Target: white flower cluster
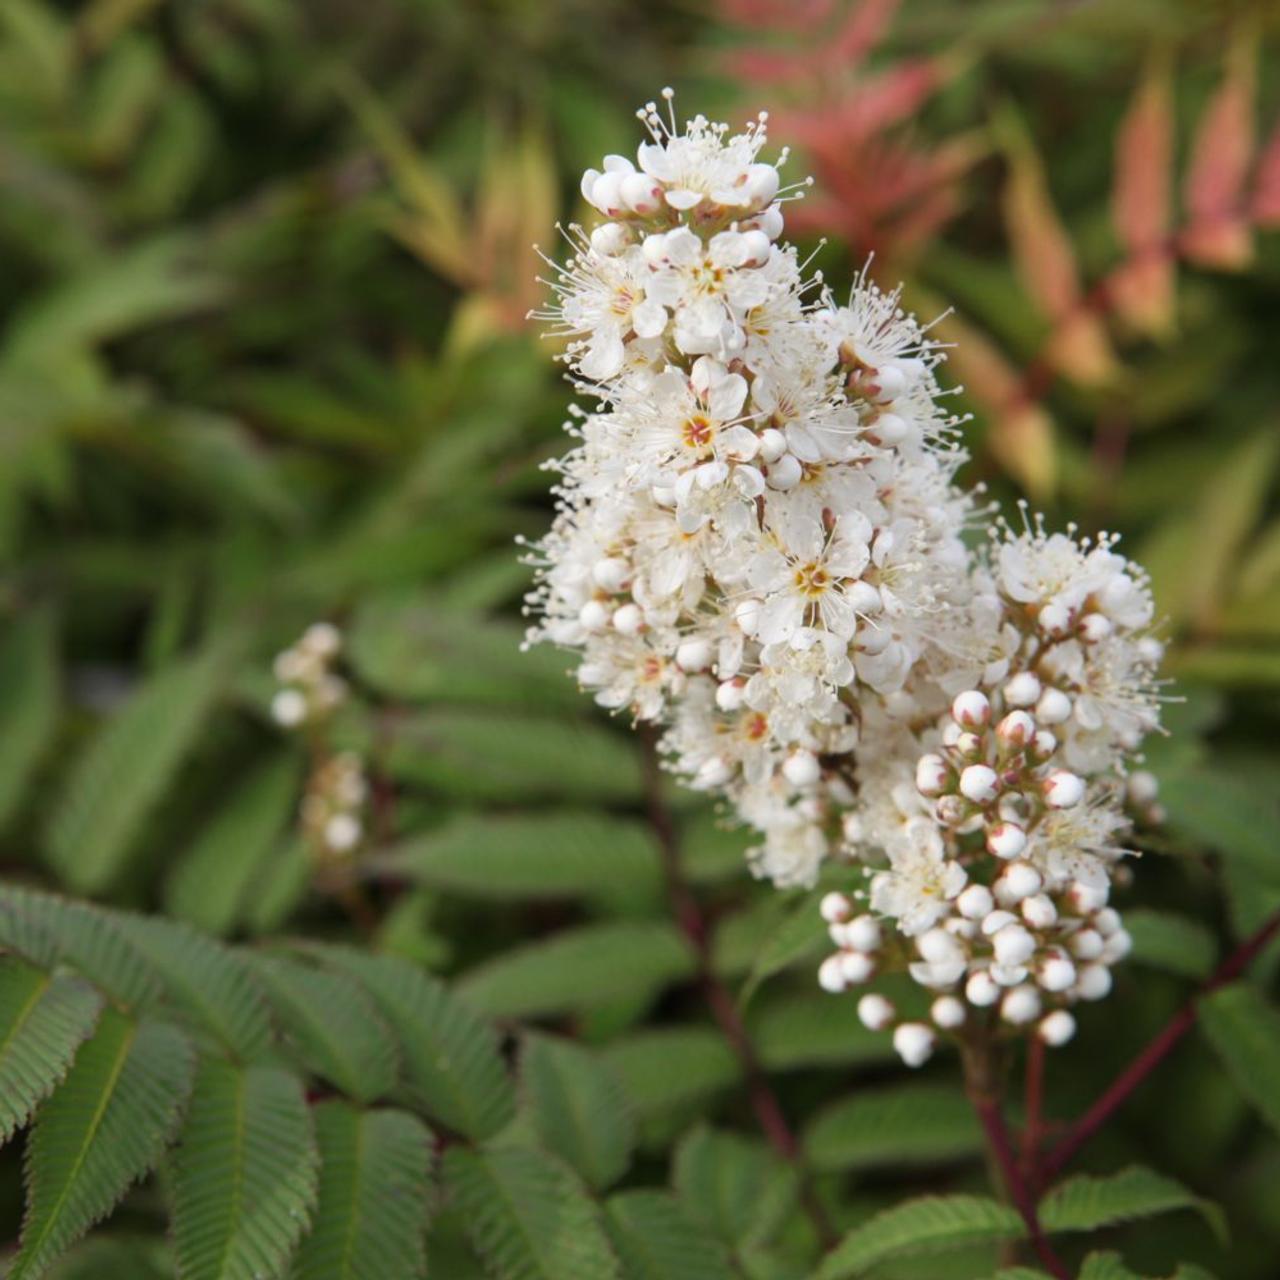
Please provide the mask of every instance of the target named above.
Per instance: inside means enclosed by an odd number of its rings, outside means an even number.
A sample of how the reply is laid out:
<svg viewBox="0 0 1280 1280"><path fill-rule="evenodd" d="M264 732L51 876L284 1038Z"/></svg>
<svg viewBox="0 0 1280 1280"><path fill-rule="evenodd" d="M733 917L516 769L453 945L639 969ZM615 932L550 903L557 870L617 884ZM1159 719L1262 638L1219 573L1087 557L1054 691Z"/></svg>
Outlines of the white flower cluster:
<svg viewBox="0 0 1280 1280"><path fill-rule="evenodd" d="M298 641L275 658L274 673L283 686L274 696L270 707L274 720L285 729L317 729L346 700L349 691L346 681L333 670L342 650L342 634L331 622L313 623ZM324 857L342 858L351 855L364 839L363 811L367 801L368 786L360 756L348 751L332 755L322 749L309 777L300 812L303 829L310 845Z"/></svg>
<svg viewBox="0 0 1280 1280"><path fill-rule="evenodd" d="M594 408L567 426L580 444L560 463L558 519L531 559L539 566L530 637L578 651L577 677L602 705L663 724L666 762L694 788L719 794L762 838L750 865L779 885L812 884L825 858L871 864L870 914L857 915L847 897L828 898L826 912L840 952L822 966L822 985L840 990L882 971L891 948L878 917L889 921L916 979L940 992L934 1023L954 1029L970 1005L988 1006L1058 1042L1070 1034L1070 1014L1042 1016L1042 1006L1102 994L1126 938L1104 904L1127 821L1122 807L1125 763L1157 722L1150 595L1145 579L1103 539L996 528L989 552L974 553L962 537L982 515L953 479L964 457L934 374L943 355L918 322L864 276L841 307L783 243L779 165L762 162L765 116L738 136L698 116L682 131L651 104L640 114L651 137L633 162L617 155L583 177L583 195L605 218L594 230L571 229L572 255L553 283L555 302L541 314L569 339L566 360ZM904 1058L923 1061L934 1034L921 1023L894 1032ZM863 998L864 1021L887 1026L897 1017L881 996Z"/></svg>
<svg viewBox="0 0 1280 1280"><path fill-rule="evenodd" d="M282 687L276 692L271 703L272 718L283 728L300 728L327 716L346 699L348 689L345 680L332 670L341 651L342 639L339 629L329 622L319 622L311 625L296 643L276 656L273 670Z"/></svg>

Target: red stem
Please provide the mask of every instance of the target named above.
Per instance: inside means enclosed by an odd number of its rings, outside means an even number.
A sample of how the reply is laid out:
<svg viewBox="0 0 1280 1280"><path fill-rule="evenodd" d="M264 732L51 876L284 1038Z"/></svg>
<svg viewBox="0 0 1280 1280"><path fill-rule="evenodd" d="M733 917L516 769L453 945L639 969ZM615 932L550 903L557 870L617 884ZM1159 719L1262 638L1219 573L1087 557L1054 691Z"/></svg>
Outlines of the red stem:
<svg viewBox="0 0 1280 1280"><path fill-rule="evenodd" d="M1042 1162L1040 1173L1042 1183L1051 1180L1105 1124L1193 1027L1196 1020L1196 1003L1194 999L1181 1009L1120 1074ZM1197 999L1236 980L1280 930L1279 910L1232 953L1207 980L1197 995Z"/></svg>
<svg viewBox="0 0 1280 1280"><path fill-rule="evenodd" d="M1037 1035L1030 1039L1027 1057L1025 1083L1025 1125L1022 1137L1021 1162L1026 1176L1033 1186L1037 1184L1038 1176L1039 1149L1042 1136L1043 1088L1045 1053L1045 1044Z"/></svg>
<svg viewBox="0 0 1280 1280"><path fill-rule="evenodd" d="M646 802L649 820L659 843L671 909L696 958L699 983L712 1015L738 1061L744 1077L752 1111L765 1138L782 1158L799 1167L802 1150L761 1065L733 995L714 971L711 930L695 895L683 877L678 833L661 793L661 776L654 732L641 728ZM825 1248L838 1238L804 1170L800 1168L802 1202Z"/></svg>

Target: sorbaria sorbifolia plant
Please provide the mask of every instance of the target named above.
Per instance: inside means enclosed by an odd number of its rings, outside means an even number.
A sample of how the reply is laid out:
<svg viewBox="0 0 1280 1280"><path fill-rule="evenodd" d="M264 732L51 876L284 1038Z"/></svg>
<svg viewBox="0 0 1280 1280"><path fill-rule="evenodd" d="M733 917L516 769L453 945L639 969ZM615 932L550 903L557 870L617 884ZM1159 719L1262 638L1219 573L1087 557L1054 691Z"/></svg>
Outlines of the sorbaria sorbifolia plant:
<svg viewBox="0 0 1280 1280"><path fill-rule="evenodd" d="M828 992L855 991L877 973L903 968L933 994L929 1021L905 1021L885 995L863 994L857 1012L868 1027L888 1029L907 1064L924 1063L938 1034L1003 1023L1058 1046L1074 1034L1073 1005L1105 996L1130 940L1108 899L1135 813L1154 809L1155 780L1131 766L1159 717L1152 601L1144 572L1117 552L1113 537L1052 533L1025 513L1013 528L954 481L966 454L936 375L945 354L928 330L863 273L843 304L782 239L785 205L805 184L783 185L778 161L765 161L766 114L738 135L699 116L679 128L667 94L666 116L652 103L639 114L650 136L634 163L616 154L583 176L582 195L602 216L596 227L570 229L571 255L553 283L554 301L540 314L564 338L575 387L594 405L568 425L579 444L559 464L559 517L531 559L539 566L530 639L576 650L578 679L603 705L664 726L659 749L688 786L716 795L759 839L748 855L753 872L781 886L812 885L826 860L862 867L867 878L821 901L835 950L817 973Z"/></svg>

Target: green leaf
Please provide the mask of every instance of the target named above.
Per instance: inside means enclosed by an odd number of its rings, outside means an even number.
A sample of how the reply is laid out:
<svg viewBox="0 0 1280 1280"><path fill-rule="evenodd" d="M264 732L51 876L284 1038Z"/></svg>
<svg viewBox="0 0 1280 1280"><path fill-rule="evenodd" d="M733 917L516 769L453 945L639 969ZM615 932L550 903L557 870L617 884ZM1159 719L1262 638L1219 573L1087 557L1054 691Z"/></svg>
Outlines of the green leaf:
<svg viewBox="0 0 1280 1280"><path fill-rule="evenodd" d="M163 1280L173 1280L175 1274L168 1244L164 1239L114 1236L92 1236L73 1248L49 1273L49 1280Z"/></svg>
<svg viewBox="0 0 1280 1280"><path fill-rule="evenodd" d="M686 1212L710 1233L733 1248L768 1243L795 1206L798 1189L795 1171L760 1142L700 1126L689 1133L678 1145L673 1156L673 1184Z"/></svg>
<svg viewBox="0 0 1280 1280"><path fill-rule="evenodd" d="M534 1017L596 1007L614 1000L643 999L671 983L689 978L695 970L694 956L681 936L673 927L658 923L622 922L579 926L506 952L462 976L457 989L478 1008L493 1016Z"/></svg>
<svg viewBox="0 0 1280 1280"><path fill-rule="evenodd" d="M1280 848L1275 835L1280 828L1280 803L1275 794L1261 790L1248 779L1230 770L1205 768L1190 771L1179 779L1178 785L1162 791L1161 800L1168 812L1170 826L1188 838L1228 857L1240 859L1271 884L1280 885Z"/></svg>
<svg viewBox="0 0 1280 1280"><path fill-rule="evenodd" d="M7 1142L17 1130L25 1125L41 1100L64 1079L82 1042L92 1032L102 1007L101 999L90 985L78 977L48 974L14 959L0 957L0 1144Z"/></svg>
<svg viewBox="0 0 1280 1280"><path fill-rule="evenodd" d="M659 856L651 835L641 824L587 812L556 812L508 816L458 815L441 828L394 846L376 860L375 867L431 888L489 898L557 898L588 894L629 895L651 899L662 883Z"/></svg>
<svg viewBox="0 0 1280 1280"><path fill-rule="evenodd" d="M200 256L190 242L178 236L168 236L110 254L98 264L43 292L13 319L8 336L8 357L15 362L42 361L69 349L86 347L162 321L208 307L224 295L224 287L210 276L201 274L194 268Z"/></svg>
<svg viewBox="0 0 1280 1280"><path fill-rule="evenodd" d="M67 1077L40 1110L30 1138L27 1162L28 1204L19 1251L8 1280L28 1280L44 1272L56 1257L113 1208L129 1187L150 1170L169 1141L191 1088L194 1060L189 1043L177 1030L158 1022L135 1022L110 1009L103 1011L96 1033L82 1046Z"/></svg>
<svg viewBox="0 0 1280 1280"><path fill-rule="evenodd" d="M1199 1024L1239 1090L1258 1110L1264 1119L1276 1132L1280 1133L1280 1015L1256 988L1241 982L1227 986L1200 1000L1197 1007Z"/></svg>
<svg viewBox="0 0 1280 1280"><path fill-rule="evenodd" d="M1049 1192L1039 1204L1038 1214L1045 1231L1092 1231L1108 1225L1181 1209L1192 1209L1200 1213L1220 1238L1226 1238L1226 1225L1221 1210L1213 1203L1195 1195L1174 1179L1140 1166L1132 1166L1114 1174L1102 1176L1080 1175L1063 1182Z"/></svg>
<svg viewBox="0 0 1280 1280"><path fill-rule="evenodd" d="M0 649L0 829L7 827L25 796L34 770L44 757L57 728L60 694L55 631L51 612L37 609L16 620L8 629Z"/></svg>
<svg viewBox="0 0 1280 1280"><path fill-rule="evenodd" d="M424 1232L428 1216L432 1154L430 1133L414 1116L398 1110L362 1111L335 1099L318 1105L313 1112L320 1155L320 1180L313 1227L300 1246L292 1274L293 1280L412 1280L425 1274Z"/></svg>
<svg viewBox="0 0 1280 1280"><path fill-rule="evenodd" d="M1016 1211L985 1197L965 1195L926 1196L910 1200L880 1213L847 1234L818 1270L814 1280L842 1280L862 1273L886 1259L905 1254L939 1251L963 1246L1019 1238L1023 1233L1023 1225Z"/></svg>
<svg viewBox="0 0 1280 1280"><path fill-rule="evenodd" d="M1202 923L1187 917L1149 909L1140 909L1125 912L1124 924L1133 941L1133 958L1138 961L1191 979L1207 978L1214 966L1217 949L1213 935Z"/></svg>
<svg viewBox="0 0 1280 1280"><path fill-rule="evenodd" d="M296 805L300 778L299 760L291 753L280 755L255 769L231 794L221 800L217 812L204 827L198 839L176 863L166 885L165 904L167 912L214 934L227 934L252 907L250 892L266 861L276 852L277 842Z"/></svg>
<svg viewBox="0 0 1280 1280"><path fill-rule="evenodd" d="M1001 1269L993 1275L992 1280L1052 1280L1047 1273L1030 1267L1014 1267Z"/></svg>
<svg viewBox="0 0 1280 1280"><path fill-rule="evenodd" d="M123 935L151 962L163 981L167 1000L184 1016L193 1031L209 1037L240 1060L249 1061L262 1056L270 1046L271 1028L264 998L245 958L181 923L158 917L145 917L116 912L115 918Z"/></svg>
<svg viewBox="0 0 1280 1280"><path fill-rule="evenodd" d="M983 1143L981 1130L968 1101L959 1089L930 1085L912 1085L876 1090L858 1090L819 1114L805 1129L804 1148L813 1167L819 1170L857 1169L881 1165L934 1164L981 1152Z"/></svg>
<svg viewBox="0 0 1280 1280"><path fill-rule="evenodd" d="M356 1100L367 1103L391 1093L398 1079L399 1055L397 1043L367 995L354 979L337 972L319 970L285 958L261 957L254 967L266 990L269 1001L284 1032L297 1047L305 1066Z"/></svg>
<svg viewBox="0 0 1280 1280"><path fill-rule="evenodd" d="M837 1000L821 992L810 995L781 997L756 1006L749 1019L749 1028L763 1064L771 1070L784 1070L802 1067L839 1066L867 1062L892 1061L895 1057L890 1037L866 1029L856 1017L855 1002Z"/></svg>
<svg viewBox="0 0 1280 1280"><path fill-rule="evenodd" d="M603 1057L622 1082L624 1091L637 1115L646 1120L688 1104L697 1103L710 1095L738 1084L742 1067L721 1033L708 1027L662 1027L643 1030L608 1044Z"/></svg>
<svg viewBox="0 0 1280 1280"><path fill-rule="evenodd" d="M323 959L355 977L366 988L380 1012L400 1040L405 1081L411 1097L439 1122L472 1138L481 1139L499 1132L515 1114L515 1092L500 1052L498 1038L492 1027L439 982L404 961L327 947L319 953Z"/></svg>
<svg viewBox="0 0 1280 1280"><path fill-rule="evenodd" d="M528 715L440 708L399 722L385 763L390 773L408 782L424 785L458 799L514 803L559 797L597 802L638 800L642 790L638 756L633 746L617 731L591 723Z"/></svg>
<svg viewBox="0 0 1280 1280"><path fill-rule="evenodd" d="M1088 1255L1081 1268L1078 1280L1142 1280L1139 1276L1125 1265L1120 1254L1113 1251L1098 1251Z"/></svg>
<svg viewBox="0 0 1280 1280"><path fill-rule="evenodd" d="M363 680L382 693L418 702L450 702L486 706L581 710L581 696L567 672L569 664L563 653L545 647L522 652L523 629L511 623L439 606L439 599L383 597L367 600L358 610L348 633L348 652L352 663Z"/></svg>
<svg viewBox="0 0 1280 1280"><path fill-rule="evenodd" d="M600 1056L570 1042L540 1035L526 1036L520 1061L521 1081L535 1130L544 1146L570 1164L593 1190L602 1190L618 1180L628 1167L634 1142L634 1121L622 1085Z"/></svg>
<svg viewBox="0 0 1280 1280"><path fill-rule="evenodd" d="M117 915L54 895L26 890L0 883L0 943L48 970L62 964L74 968L123 1006L144 1005L156 1001L163 992L158 972L119 927Z"/></svg>
<svg viewBox="0 0 1280 1280"><path fill-rule="evenodd" d="M769 978L791 966L820 953L827 941L826 930L817 908L824 891L816 890L799 897L791 907L786 916L768 935L758 947L754 963L739 998L740 1007L745 1008L761 985Z"/></svg>
<svg viewBox="0 0 1280 1280"><path fill-rule="evenodd" d="M732 1280L733 1275L723 1246L700 1231L669 1192L645 1189L622 1192L610 1197L606 1205L606 1226L622 1265L626 1280Z"/></svg>
<svg viewBox="0 0 1280 1280"><path fill-rule="evenodd" d="M568 1280L569 1276L593 1280L620 1280L620 1270L605 1235L597 1209L570 1171L557 1158L531 1147L508 1147L474 1151L455 1146L446 1153L444 1164L446 1185L453 1202L462 1215L470 1239L496 1280Z"/></svg>
<svg viewBox="0 0 1280 1280"><path fill-rule="evenodd" d="M101 893L119 877L139 830L194 743L219 691L221 663L207 654L175 664L143 683L120 710L99 730L74 761L61 793L54 803L47 838L49 860L67 886L86 894Z"/></svg>
<svg viewBox="0 0 1280 1280"><path fill-rule="evenodd" d="M312 1214L317 1192L318 1158L311 1120L299 1080L273 1067L239 1067L214 1058L201 1063L182 1139L172 1159L173 1236L182 1280L255 1280L264 1275L281 1275Z"/></svg>

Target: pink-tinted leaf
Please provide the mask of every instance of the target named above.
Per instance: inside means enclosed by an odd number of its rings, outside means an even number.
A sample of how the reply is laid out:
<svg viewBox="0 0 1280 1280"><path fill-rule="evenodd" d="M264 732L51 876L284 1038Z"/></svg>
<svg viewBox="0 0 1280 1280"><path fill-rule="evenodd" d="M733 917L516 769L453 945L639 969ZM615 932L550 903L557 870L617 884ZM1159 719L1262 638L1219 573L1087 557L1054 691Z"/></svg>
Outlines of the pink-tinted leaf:
<svg viewBox="0 0 1280 1280"><path fill-rule="evenodd" d="M1020 123L1010 113L1001 122L1001 132L1009 170L1002 201L1005 222L1020 280L1054 328L1045 354L1062 373L1084 384L1106 381L1115 371L1115 361L1104 326L1096 315L1085 307L1075 251L1051 198L1039 154Z"/></svg>
<svg viewBox="0 0 1280 1280"><path fill-rule="evenodd" d="M808 37L804 44L788 49L757 47L733 52L727 60L733 74L765 83L805 83L834 74L846 74L861 64L872 49L882 40L901 0L863 0L851 9L842 23L828 31L815 30L830 11L829 5L803 0L799 5L755 0L721 0L728 16L750 24L802 31ZM815 10L815 17L809 22L797 21L794 9Z"/></svg>
<svg viewBox="0 0 1280 1280"><path fill-rule="evenodd" d="M1116 313L1135 329L1156 338L1167 336L1173 329L1176 306L1176 260L1172 253L1157 250L1131 257L1114 270L1108 281L1108 290Z"/></svg>
<svg viewBox="0 0 1280 1280"><path fill-rule="evenodd" d="M1280 121L1271 133L1260 158L1250 209L1253 220L1260 226L1267 228L1280 226Z"/></svg>
<svg viewBox="0 0 1280 1280"><path fill-rule="evenodd" d="M1169 62L1166 55L1151 59L1117 134L1112 209L1113 220L1119 240L1132 255L1143 255L1159 247L1168 233L1173 156L1173 120Z"/></svg>
<svg viewBox="0 0 1280 1280"><path fill-rule="evenodd" d="M827 20L833 12L835 0L720 0L719 8L722 18L733 24L760 28L808 30Z"/></svg>
<svg viewBox="0 0 1280 1280"><path fill-rule="evenodd" d="M1240 35L1231 43L1221 83L1206 108L1197 129L1184 188L1184 202L1189 219L1180 244L1187 257L1206 266L1237 270L1248 262L1253 251L1245 204L1244 191L1254 147L1254 102L1256 86L1256 42L1251 35Z"/></svg>
<svg viewBox="0 0 1280 1280"><path fill-rule="evenodd" d="M871 50L879 44L884 37L901 0L864 0L855 5L831 47L832 60L837 65L851 66L862 61Z"/></svg>

